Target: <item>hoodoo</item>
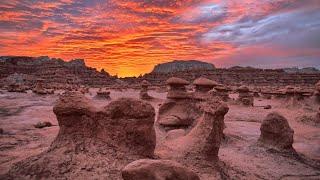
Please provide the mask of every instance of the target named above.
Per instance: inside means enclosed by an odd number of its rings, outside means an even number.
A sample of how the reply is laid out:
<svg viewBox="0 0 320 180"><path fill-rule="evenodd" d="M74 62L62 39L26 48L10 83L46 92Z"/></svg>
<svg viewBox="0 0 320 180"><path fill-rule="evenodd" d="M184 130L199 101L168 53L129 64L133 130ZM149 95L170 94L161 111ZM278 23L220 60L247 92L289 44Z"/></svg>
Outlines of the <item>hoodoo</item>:
<svg viewBox="0 0 320 180"><path fill-rule="evenodd" d="M153 107L149 104L138 100L123 98L112 102L101 111L97 110L92 104L92 102L81 94L68 92L61 96L54 109L60 128L58 135L47 151L35 156L26 159L16 164L12 167L7 175L7 179L60 179L64 178L71 179L75 179L80 177L86 179L98 178L113 179L121 179L121 169L131 162L140 159L150 158L153 157L156 140L153 125L155 114Z"/></svg>

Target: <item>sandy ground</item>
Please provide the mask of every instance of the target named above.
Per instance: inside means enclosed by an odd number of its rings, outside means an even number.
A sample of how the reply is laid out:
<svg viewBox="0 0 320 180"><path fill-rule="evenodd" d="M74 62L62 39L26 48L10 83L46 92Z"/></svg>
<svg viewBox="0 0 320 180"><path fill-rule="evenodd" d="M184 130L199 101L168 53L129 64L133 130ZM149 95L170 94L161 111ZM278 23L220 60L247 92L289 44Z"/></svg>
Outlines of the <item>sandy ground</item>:
<svg viewBox="0 0 320 180"><path fill-rule="evenodd" d="M260 134L260 125L265 116L272 111L277 111L284 115L288 120L290 125L295 132L294 137L294 147L298 153L302 154L308 159L320 160L320 127L300 122L299 117L305 114L312 114L316 112L318 106L308 103L302 106L288 107L282 101L276 100L269 100L257 98L255 101L255 106L271 105L272 109L267 110L260 107L245 107L237 105L233 103L229 103L230 110L225 117L226 128L224 132L227 138L220 148L219 157L224 162L232 177L236 179L320 179L320 169L312 164L294 157L289 157L273 152L267 152L263 149L255 146ZM56 136L59 130L59 126L55 126L41 129L34 128L33 125L40 121L50 121L52 124L57 125L57 121L55 116L52 111L54 104L59 95L38 96L29 92L28 94L18 93L10 93L0 94L0 127L4 130L4 134L0 135L0 174L6 173L12 164L33 155L35 155L47 149ZM120 97L129 97L138 98L139 92L134 90L127 90L125 91L111 91L111 98L116 99ZM166 93L158 93L152 90L149 94L156 98L150 102L155 108L157 113L159 105L165 100ZM91 89L87 96L92 99L97 107L102 107L110 102L106 100L96 100L94 97L96 89ZM236 94L231 96L236 99Z"/></svg>

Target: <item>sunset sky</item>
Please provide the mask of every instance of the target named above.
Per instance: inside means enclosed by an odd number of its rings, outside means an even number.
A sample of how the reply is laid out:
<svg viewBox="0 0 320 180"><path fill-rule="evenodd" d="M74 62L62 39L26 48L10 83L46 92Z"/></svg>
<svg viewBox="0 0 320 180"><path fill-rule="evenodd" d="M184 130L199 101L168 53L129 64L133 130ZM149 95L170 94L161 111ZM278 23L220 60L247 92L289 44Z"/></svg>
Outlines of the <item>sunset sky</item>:
<svg viewBox="0 0 320 180"><path fill-rule="evenodd" d="M238 65L265 68L273 68L298 66L302 67L311 66L320 67L320 0L179 0L87 0L83 1L79 0L38 1L34 0L0 0L0 55L48 56L61 58L68 60L75 58L84 58L87 65L99 69L103 68L113 75L126 76L131 76L150 72L156 64L173 60L187 60L194 59L213 63L218 67L228 67Z"/></svg>

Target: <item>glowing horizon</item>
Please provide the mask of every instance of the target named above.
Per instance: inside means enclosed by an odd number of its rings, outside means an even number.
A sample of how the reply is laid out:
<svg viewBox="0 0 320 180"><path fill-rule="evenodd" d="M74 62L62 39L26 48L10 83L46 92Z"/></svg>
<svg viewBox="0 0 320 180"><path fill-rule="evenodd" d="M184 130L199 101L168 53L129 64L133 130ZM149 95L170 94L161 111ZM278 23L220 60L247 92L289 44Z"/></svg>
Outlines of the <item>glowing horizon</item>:
<svg viewBox="0 0 320 180"><path fill-rule="evenodd" d="M278 0L274 1L266 0L258 1L250 0L228 1L214 0L158 0L150 1L138 0L134 1L122 0L94 0L80 1L71 0L45 1L13 0L6 2L0 2L0 55L31 56L48 56L68 60L78 58L85 59L86 64L99 70L103 68L112 75L116 74L120 77L129 76L137 76L151 71L156 64L176 60L199 60L209 62L219 67L226 67L236 65L275 68L289 66L307 67L306 66L320 67L320 3L316 0L301 1L297 0Z"/></svg>

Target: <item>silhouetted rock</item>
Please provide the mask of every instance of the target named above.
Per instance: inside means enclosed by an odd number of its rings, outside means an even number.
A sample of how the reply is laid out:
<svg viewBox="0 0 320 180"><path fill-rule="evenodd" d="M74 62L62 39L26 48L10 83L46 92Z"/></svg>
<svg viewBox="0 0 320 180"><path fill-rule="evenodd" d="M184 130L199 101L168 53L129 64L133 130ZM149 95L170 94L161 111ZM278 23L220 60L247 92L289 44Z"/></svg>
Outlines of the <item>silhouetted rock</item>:
<svg viewBox="0 0 320 180"><path fill-rule="evenodd" d="M199 70L211 70L215 69L215 66L212 64L204 62L194 60L186 61L180 61L176 60L174 61L160 64L156 65L152 72L155 73L169 73L182 71Z"/></svg>

